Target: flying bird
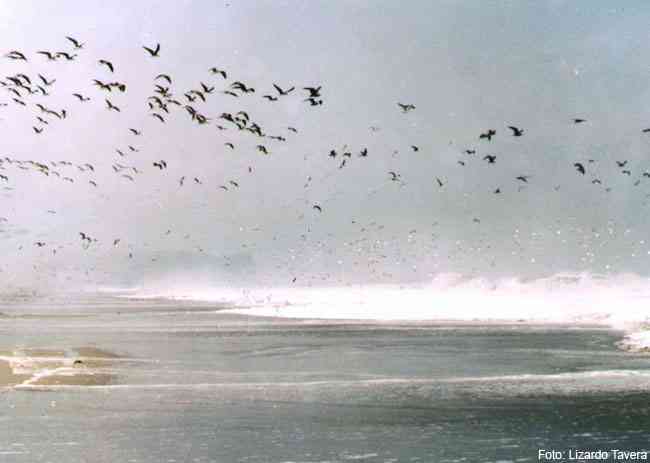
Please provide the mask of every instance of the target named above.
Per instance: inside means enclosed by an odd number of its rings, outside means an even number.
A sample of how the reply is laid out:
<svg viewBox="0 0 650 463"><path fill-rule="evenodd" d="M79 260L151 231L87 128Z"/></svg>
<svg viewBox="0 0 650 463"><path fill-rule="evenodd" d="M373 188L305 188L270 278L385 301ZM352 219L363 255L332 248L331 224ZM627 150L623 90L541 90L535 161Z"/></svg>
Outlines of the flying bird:
<svg viewBox="0 0 650 463"><path fill-rule="evenodd" d="M47 51L38 51L35 53L45 55L49 61L56 61L56 56L54 53Z"/></svg>
<svg viewBox="0 0 650 463"><path fill-rule="evenodd" d="M66 52L57 52L56 55L56 57L63 57L67 60L70 61L74 60L77 56L76 54L72 55Z"/></svg>
<svg viewBox="0 0 650 463"><path fill-rule="evenodd" d="M520 129L514 126L509 126L507 127L513 131L513 136L518 137L522 136L524 132L524 130L522 129Z"/></svg>
<svg viewBox="0 0 650 463"><path fill-rule="evenodd" d="M483 160L487 160L488 162L488 164L494 164L496 160L496 156L494 155L488 155L484 156Z"/></svg>
<svg viewBox="0 0 650 463"><path fill-rule="evenodd" d="M143 47L151 56L152 57L158 57L159 55L160 48L160 44L158 43L155 49L152 49L146 46L143 46Z"/></svg>
<svg viewBox="0 0 650 463"><path fill-rule="evenodd" d="M582 123L587 121L585 119L575 118L573 120L574 124L577 124Z"/></svg>
<svg viewBox="0 0 650 463"><path fill-rule="evenodd" d="M166 74L158 74L154 79L154 80L163 79L167 81L170 85L172 84L172 80L170 76Z"/></svg>
<svg viewBox="0 0 650 463"><path fill-rule="evenodd" d="M317 205L313 205L313 207L312 208L320 212L321 214L322 212L322 210L321 206Z"/></svg>
<svg viewBox="0 0 650 463"><path fill-rule="evenodd" d="M491 142L491 138L495 135L496 135L496 131L492 129L489 129L487 132L480 134L479 139L486 139Z"/></svg>
<svg viewBox="0 0 650 463"><path fill-rule="evenodd" d="M110 100L106 99L105 100L107 105L107 109L110 110L114 110L118 112L120 112L120 111L119 107L116 106L111 103Z"/></svg>
<svg viewBox="0 0 650 463"><path fill-rule="evenodd" d="M73 97L74 96L80 100L78 101L85 102L90 100L90 98L89 97L85 97L81 94L77 93L73 93Z"/></svg>
<svg viewBox="0 0 650 463"><path fill-rule="evenodd" d="M114 67L112 63L106 60L102 59L101 59L97 62L101 65L105 65L110 71L112 74L114 71Z"/></svg>
<svg viewBox="0 0 650 463"><path fill-rule="evenodd" d="M273 86L279 94L279 95L283 96L287 95L295 89L296 88L292 86L290 89L286 90L284 90L276 84L274 82Z"/></svg>
<svg viewBox="0 0 650 463"><path fill-rule="evenodd" d="M574 163L574 167L576 168L578 172L584 175L586 172L584 165L580 163Z"/></svg>
<svg viewBox="0 0 650 463"><path fill-rule="evenodd" d="M411 104L405 104L397 102L398 106L401 108L403 113L406 113L412 110L416 109L415 105Z"/></svg>
<svg viewBox="0 0 650 463"><path fill-rule="evenodd" d="M66 39L70 41L73 45L75 49L82 49L84 45L84 43L81 43L77 40L76 39L69 36L66 36Z"/></svg>
<svg viewBox="0 0 650 463"><path fill-rule="evenodd" d="M212 67L210 70L211 73L217 75L215 74L219 74L225 79L227 79L227 76L226 71L219 69L215 67Z"/></svg>

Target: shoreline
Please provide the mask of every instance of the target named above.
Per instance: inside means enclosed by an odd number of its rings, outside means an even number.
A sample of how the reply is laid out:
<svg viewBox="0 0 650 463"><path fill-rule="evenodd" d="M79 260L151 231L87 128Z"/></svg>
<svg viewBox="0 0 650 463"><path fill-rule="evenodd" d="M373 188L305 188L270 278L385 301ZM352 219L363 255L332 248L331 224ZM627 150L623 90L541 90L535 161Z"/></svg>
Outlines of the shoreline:
<svg viewBox="0 0 650 463"><path fill-rule="evenodd" d="M10 352L0 351L0 389L19 389L23 386L48 386L52 385L91 386L108 385L114 383L115 378L113 374L104 370L111 365L111 360L119 358L116 354L91 346L86 346L68 350L52 349L16 349Z"/></svg>

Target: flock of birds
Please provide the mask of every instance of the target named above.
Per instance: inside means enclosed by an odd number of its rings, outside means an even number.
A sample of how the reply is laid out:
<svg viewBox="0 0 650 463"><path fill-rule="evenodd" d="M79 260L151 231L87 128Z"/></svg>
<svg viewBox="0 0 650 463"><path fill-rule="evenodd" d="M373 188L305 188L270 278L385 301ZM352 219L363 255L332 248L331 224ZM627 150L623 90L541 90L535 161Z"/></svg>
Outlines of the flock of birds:
<svg viewBox="0 0 650 463"><path fill-rule="evenodd" d="M303 92L300 102L308 108L316 109L324 104L322 85L286 86L273 83L270 92L259 92L249 83L230 79L230 71L216 67L206 68L207 76L191 88L178 91L174 85L175 77L162 71L152 78L151 91L141 106L146 115L161 124L167 124L174 113L179 112L199 126L215 127L219 131L252 137L256 151L265 157L273 154L272 144L286 142L288 137L298 135L299 129L292 125L286 125L286 133L268 133L263 123L243 109L215 114L207 113L204 104L218 94L236 101L245 98L260 98L270 104ZM119 69L116 63L106 58L96 59L98 70L103 75L89 80L94 90L70 92L71 104L64 108L55 108L45 104L45 99L58 90L57 78L41 73L30 75L24 72L17 72L0 80L0 86L9 100L0 102L1 107L17 106L33 112L33 131L35 136L45 137L51 125L65 121L76 108L71 105L85 105L100 101L108 112L119 114L125 109L118 96L129 92L129 84L114 77ZM89 162L75 163L65 160L26 160L5 156L0 161L0 181L5 183L5 190L12 190L18 171L33 171L71 183L80 180L72 173L76 171L92 176L103 167ZM126 127L133 141L113 149L119 158L110 163L113 173L130 182L136 182L144 168L122 161L140 152L138 140L146 133L142 127ZM5 54L6 59L16 62L30 63L34 60L74 62L85 57L85 43L68 35L69 51L37 50L34 56L19 50L12 50ZM498 155L489 153L478 155L477 147L468 147L462 151L463 158L456 161L462 168L475 157L489 165L497 165ZM344 169L354 154L346 145L342 148L332 148L326 156L338 162L337 169ZM153 47L142 46L144 59L158 59L164 51L159 43ZM573 165L578 175L587 176L595 159L576 161ZM497 130L491 128L477 135L478 143L490 143L497 135ZM229 179L216 187L224 191L240 189L241 180ZM151 168L161 172L167 170L171 161L164 159L155 159L150 162ZM386 181L404 184L402 173L391 169L386 174ZM98 240L82 230L79 235L85 250ZM177 180L180 188L188 181L202 186L203 180L197 176L182 176ZM416 111L416 105L397 101L397 107L404 115ZM619 160L615 163L624 175L633 176L627 160ZM511 137L525 137L525 128L508 125ZM361 147L355 156L362 159L372 158L369 147ZM526 172L513 178L521 184L528 184L533 177ZM324 203L311 203L311 209L318 214L325 213ZM95 177L84 179L92 188L101 188L100 183ZM235 140L224 142L223 146L229 150L237 150ZM431 179L442 189L447 181L435 176ZM41 248L49 245L45 240L34 241L34 246ZM586 123L586 119L576 118L571 121L574 125ZM643 177L650 178L650 172L645 171L636 182L637 186ZM11 221L3 215L0 219L0 226ZM411 152L416 153L421 149L416 145L410 145ZM603 184L600 178L592 177L592 184ZM115 238L111 244L116 247L120 245L121 238ZM492 193L501 195L503 186L498 186ZM304 185L306 189L312 180L311 174ZM370 126L372 132L380 131L380 127ZM253 173L253 166L247 166L248 173ZM641 131L650 132L650 128Z"/></svg>

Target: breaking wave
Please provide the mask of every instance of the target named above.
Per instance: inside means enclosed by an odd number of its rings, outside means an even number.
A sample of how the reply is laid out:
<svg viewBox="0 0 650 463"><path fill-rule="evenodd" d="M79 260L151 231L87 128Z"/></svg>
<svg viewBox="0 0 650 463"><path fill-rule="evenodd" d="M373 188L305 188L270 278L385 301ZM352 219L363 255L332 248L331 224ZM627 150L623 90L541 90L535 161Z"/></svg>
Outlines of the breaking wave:
<svg viewBox="0 0 650 463"><path fill-rule="evenodd" d="M235 288L231 287L220 288L194 287L190 284L166 285L166 290L136 289L124 297L141 298L162 298L217 302L233 307L226 312L262 316L320 319L391 321L437 321L549 323L599 325L638 332L627 337L623 347L634 349L638 347L650 347L650 337L639 331L650 318L650 279L635 274L601 275L586 273L561 273L539 279L525 280L516 277L495 279L466 276L454 273L443 273L427 283L403 285L316 286Z"/></svg>

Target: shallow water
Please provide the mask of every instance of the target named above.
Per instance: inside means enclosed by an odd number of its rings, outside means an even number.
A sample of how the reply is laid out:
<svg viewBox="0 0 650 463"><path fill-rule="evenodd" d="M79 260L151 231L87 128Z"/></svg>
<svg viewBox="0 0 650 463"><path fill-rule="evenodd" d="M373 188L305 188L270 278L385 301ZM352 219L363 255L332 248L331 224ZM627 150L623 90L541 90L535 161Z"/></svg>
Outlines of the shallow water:
<svg viewBox="0 0 650 463"><path fill-rule="evenodd" d="M211 305L154 301L116 301L106 298L64 303L54 300L15 304L0 309L8 317L0 318L0 352L32 348L69 351L80 346L94 346L121 356L90 370L111 378L108 384L96 386L22 386L5 389L0 396L0 460L11 462L214 461L218 462L475 461L537 461L537 449L647 449L650 438L650 357L616 350L621 333L601 329L509 326L456 326L448 324L382 324L268 319L218 313Z"/></svg>

